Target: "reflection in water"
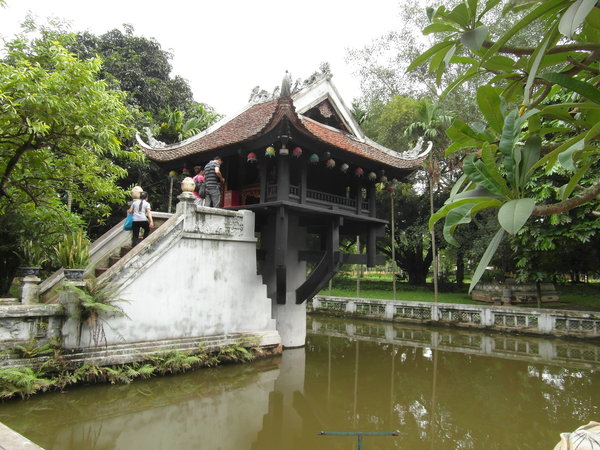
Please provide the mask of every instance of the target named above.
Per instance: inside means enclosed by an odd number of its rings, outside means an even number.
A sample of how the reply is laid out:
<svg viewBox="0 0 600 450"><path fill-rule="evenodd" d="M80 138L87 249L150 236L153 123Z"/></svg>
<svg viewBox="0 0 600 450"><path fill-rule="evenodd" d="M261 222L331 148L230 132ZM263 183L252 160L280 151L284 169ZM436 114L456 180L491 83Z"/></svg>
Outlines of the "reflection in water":
<svg viewBox="0 0 600 450"><path fill-rule="evenodd" d="M561 433L600 418L600 346L580 342L486 334L476 332L330 319L310 319L307 349L286 350L282 356L248 365L215 368L182 375L135 382L127 386L95 386L76 388L62 394L44 394L25 401L7 402L0 406L0 420L47 449L219 449L230 450L341 449L355 448L356 437L318 436L319 430L385 432L400 430L399 437L364 437L365 450L400 448L409 449L502 448L540 449L553 447Z"/></svg>

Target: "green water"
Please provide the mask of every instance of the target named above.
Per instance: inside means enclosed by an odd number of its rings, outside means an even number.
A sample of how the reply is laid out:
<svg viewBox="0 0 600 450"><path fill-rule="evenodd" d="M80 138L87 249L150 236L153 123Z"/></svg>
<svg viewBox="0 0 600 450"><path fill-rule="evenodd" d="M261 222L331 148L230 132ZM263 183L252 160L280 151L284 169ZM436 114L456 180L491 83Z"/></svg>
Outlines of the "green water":
<svg viewBox="0 0 600 450"><path fill-rule="evenodd" d="M0 405L0 420L46 449L215 449L232 450L255 449L356 449L356 437L318 436L319 431L359 431L378 432L399 431L399 437L364 437L363 449L553 449L561 432L570 431L591 420L600 421L600 345L555 339L519 338L503 335L365 322L310 318L306 349L286 350L282 356L245 365L229 366L137 382L127 385L100 385L72 388L65 392L39 395L28 400L6 402Z"/></svg>

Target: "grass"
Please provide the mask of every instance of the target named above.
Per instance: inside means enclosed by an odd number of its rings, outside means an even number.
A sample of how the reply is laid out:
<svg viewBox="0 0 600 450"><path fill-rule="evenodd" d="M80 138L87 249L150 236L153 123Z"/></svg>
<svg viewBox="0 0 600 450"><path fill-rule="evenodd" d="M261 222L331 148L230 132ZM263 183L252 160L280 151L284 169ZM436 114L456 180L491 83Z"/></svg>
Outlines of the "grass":
<svg viewBox="0 0 600 450"><path fill-rule="evenodd" d="M328 287L319 292L319 295L357 298L384 299L393 300L393 291L391 275L384 273L366 273L360 281L360 291L357 297L356 278L350 276L346 273L340 273L333 279L331 292ZM547 308L600 311L600 283L557 285L560 301L555 303L544 303L542 307ZM434 302L433 286L429 283L425 286L412 286L404 282L396 282L396 299L409 301ZM465 284L462 288L455 286L441 286L438 301L442 303L473 304L482 304L482 302L472 301L467 291L469 286Z"/></svg>

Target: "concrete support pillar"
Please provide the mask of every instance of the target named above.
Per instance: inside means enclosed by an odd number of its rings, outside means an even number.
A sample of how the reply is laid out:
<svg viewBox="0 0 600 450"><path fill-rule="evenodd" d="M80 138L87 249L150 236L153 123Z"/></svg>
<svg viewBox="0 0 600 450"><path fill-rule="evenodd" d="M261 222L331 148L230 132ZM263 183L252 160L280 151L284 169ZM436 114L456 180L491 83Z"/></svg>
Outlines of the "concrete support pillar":
<svg viewBox="0 0 600 450"><path fill-rule="evenodd" d="M22 304L28 305L30 304L39 303L39 284L41 281L41 279L35 275L28 275L24 277L23 276L22 281L21 300Z"/></svg>
<svg viewBox="0 0 600 450"><path fill-rule="evenodd" d="M79 299L66 291L62 291L59 295L58 301L65 309L67 316L66 321L63 323L62 332L63 347L67 349L71 349L80 347L81 327L81 322L79 318ZM70 283L78 287L86 286L84 281L70 281Z"/></svg>
<svg viewBox="0 0 600 450"><path fill-rule="evenodd" d="M285 304L278 303L275 293L276 289L276 281L275 277L268 279L264 277L264 281L268 288L269 295L272 300L272 316L276 321L276 327L281 337L282 346L289 348L305 346L306 330L306 302L296 305L296 290L306 279L306 261L299 261L299 252L305 244L306 238L306 230L298 225L298 217L289 215L287 239L287 248L285 254L286 282ZM278 220L275 216L267 227L263 227L261 234L261 239L267 254L273 255L276 249L275 228L274 220ZM264 274L275 273L268 265L276 263L275 258L266 257Z"/></svg>

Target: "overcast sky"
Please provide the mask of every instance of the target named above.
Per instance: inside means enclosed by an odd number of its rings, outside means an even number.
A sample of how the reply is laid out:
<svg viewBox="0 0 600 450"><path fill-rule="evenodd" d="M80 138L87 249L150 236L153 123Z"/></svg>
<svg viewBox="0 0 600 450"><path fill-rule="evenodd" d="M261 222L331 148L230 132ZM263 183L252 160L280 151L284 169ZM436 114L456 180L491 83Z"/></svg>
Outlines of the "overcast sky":
<svg viewBox="0 0 600 450"><path fill-rule="evenodd" d="M359 48L398 26L398 0L305 0L298 2L275 0L215 0L209 1L165 0L7 0L7 8L0 8L0 33L5 39L19 31L19 26L29 10L42 22L52 16L70 21L73 31L89 31L98 35L127 23L133 25L136 35L155 38L165 50L171 50L174 55L172 62L174 74L184 76L190 83L196 100L211 105L223 114L231 114L246 105L252 87L258 85L269 91L281 83L285 71L289 70L293 78L306 78L325 61L331 64L334 82L348 106L360 94L358 80L352 73L356 70L345 62L346 48Z"/></svg>

